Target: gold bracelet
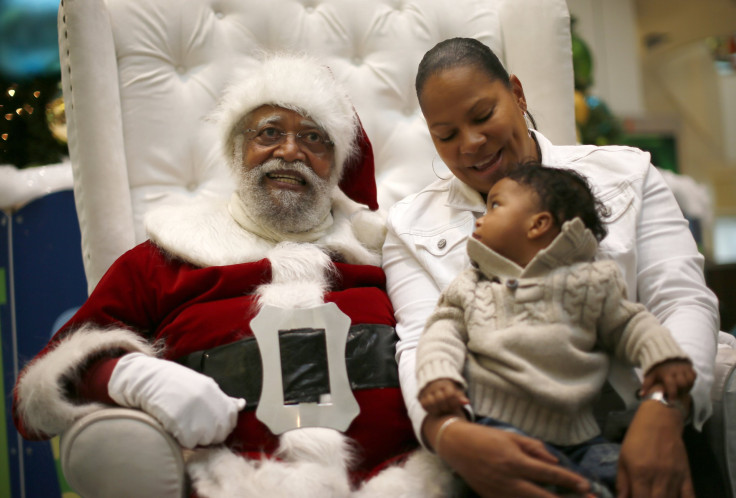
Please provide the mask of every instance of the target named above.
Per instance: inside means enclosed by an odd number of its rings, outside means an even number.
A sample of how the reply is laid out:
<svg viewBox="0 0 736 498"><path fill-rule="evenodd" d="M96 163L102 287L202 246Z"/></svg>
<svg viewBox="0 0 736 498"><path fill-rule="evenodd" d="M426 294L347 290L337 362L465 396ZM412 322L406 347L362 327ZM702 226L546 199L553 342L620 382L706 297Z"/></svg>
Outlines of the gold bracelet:
<svg viewBox="0 0 736 498"><path fill-rule="evenodd" d="M435 439L434 450L435 454L439 454L439 445L444 432L449 426L461 418L457 416L453 416L444 420L437 432Z"/></svg>

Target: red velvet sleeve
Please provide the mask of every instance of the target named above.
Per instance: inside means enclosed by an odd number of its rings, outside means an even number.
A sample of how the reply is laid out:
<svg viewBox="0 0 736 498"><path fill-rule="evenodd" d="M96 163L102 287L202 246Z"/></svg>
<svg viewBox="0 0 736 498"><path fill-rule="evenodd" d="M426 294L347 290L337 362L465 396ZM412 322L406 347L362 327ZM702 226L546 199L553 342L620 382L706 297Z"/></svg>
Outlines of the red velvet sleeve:
<svg viewBox="0 0 736 498"><path fill-rule="evenodd" d="M120 357L104 357L92 362L82 374L77 387L77 396L80 400L89 401L94 401L113 405L117 403L109 396L108 389L108 384L113 371Z"/></svg>

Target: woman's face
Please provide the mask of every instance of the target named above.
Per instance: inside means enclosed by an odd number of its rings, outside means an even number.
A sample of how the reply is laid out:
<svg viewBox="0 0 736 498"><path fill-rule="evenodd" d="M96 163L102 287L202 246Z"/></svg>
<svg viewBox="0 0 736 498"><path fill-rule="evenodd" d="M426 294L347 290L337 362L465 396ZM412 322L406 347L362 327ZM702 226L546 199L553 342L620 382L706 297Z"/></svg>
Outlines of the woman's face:
<svg viewBox="0 0 736 498"><path fill-rule="evenodd" d="M521 84L515 76L511 75L511 89L498 79L493 79L481 70L472 66L462 66L447 69L431 76L427 79L419 97L420 105L438 154L456 177L482 194L487 194L501 168L532 158L538 160L535 142L529 135L523 112L527 109Z"/></svg>

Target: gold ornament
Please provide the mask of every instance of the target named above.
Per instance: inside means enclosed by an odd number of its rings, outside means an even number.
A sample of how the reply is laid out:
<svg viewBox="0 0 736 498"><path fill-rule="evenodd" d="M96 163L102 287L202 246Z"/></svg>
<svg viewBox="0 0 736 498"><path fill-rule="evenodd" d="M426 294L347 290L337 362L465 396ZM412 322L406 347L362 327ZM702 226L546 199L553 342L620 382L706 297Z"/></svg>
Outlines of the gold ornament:
<svg viewBox="0 0 736 498"><path fill-rule="evenodd" d="M46 108L46 118L49 130L54 138L61 143L67 143L67 128L65 114L65 106L63 97L60 95L47 103Z"/></svg>

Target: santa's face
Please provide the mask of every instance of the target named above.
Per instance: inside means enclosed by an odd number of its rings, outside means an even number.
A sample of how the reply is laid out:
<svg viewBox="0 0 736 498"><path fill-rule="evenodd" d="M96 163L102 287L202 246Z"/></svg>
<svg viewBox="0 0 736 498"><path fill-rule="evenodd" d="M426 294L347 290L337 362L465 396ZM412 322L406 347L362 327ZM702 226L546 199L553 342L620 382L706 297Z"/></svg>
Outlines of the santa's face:
<svg viewBox="0 0 736 498"><path fill-rule="evenodd" d="M261 165L270 159L282 159L285 163L301 162L307 165L319 177L325 180L329 179L333 170L334 150L328 136L314 121L292 110L266 105L253 111L246 123L243 145L243 169L248 171ZM265 185L270 189L305 190L305 181L298 175L281 175L275 172L269 175Z"/></svg>
<svg viewBox="0 0 736 498"><path fill-rule="evenodd" d="M331 192L337 183L332 167L334 152L326 134L311 120L291 110L270 106L264 106L254 111L245 124L246 131L242 143L242 165L239 192L240 196L254 217L280 231L296 233L307 231L317 226L325 219L331 208Z"/></svg>

